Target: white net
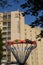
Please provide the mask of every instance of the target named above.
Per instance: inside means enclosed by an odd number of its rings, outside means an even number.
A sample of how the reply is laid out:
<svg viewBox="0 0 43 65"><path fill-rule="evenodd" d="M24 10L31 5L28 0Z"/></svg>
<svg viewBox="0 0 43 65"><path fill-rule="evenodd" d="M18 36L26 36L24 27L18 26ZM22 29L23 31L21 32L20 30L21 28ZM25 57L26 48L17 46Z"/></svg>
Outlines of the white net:
<svg viewBox="0 0 43 65"><path fill-rule="evenodd" d="M27 41L23 42L24 41L20 42L16 42L15 44L10 42L7 42L6 48L11 51L15 58L19 64L22 63L20 64L25 64L25 63L29 56L32 50L37 47L37 45L35 41L32 41L28 40L30 41L25 42Z"/></svg>

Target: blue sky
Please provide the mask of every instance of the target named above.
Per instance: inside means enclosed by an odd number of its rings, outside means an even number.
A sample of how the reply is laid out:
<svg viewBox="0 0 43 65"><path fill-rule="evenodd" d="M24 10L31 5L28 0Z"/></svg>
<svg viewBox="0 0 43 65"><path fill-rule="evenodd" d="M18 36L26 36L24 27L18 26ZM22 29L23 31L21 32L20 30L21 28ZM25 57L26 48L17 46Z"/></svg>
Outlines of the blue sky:
<svg viewBox="0 0 43 65"><path fill-rule="evenodd" d="M0 8L0 12L4 12L5 10L5 12L17 10L19 9L20 11L24 11L20 6L20 4L25 3L26 0L20 0L20 2L18 3L14 2L16 3L11 2L13 1L11 0L8 1L10 2L12 6L10 7L4 8ZM27 15L25 17L25 23L28 24L29 24L35 20L35 16Z"/></svg>

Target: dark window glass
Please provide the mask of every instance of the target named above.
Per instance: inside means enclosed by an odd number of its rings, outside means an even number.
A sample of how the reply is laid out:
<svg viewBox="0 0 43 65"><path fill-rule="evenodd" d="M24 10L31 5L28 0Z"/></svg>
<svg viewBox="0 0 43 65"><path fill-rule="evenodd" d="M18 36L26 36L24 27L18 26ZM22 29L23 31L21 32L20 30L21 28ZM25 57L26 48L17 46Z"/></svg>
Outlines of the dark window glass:
<svg viewBox="0 0 43 65"><path fill-rule="evenodd" d="M11 18L11 15L8 15L8 18Z"/></svg>
<svg viewBox="0 0 43 65"><path fill-rule="evenodd" d="M7 25L7 22L3 22L3 25Z"/></svg>
<svg viewBox="0 0 43 65"><path fill-rule="evenodd" d="M8 32L8 35L12 34L10 33L12 32Z"/></svg>
<svg viewBox="0 0 43 65"><path fill-rule="evenodd" d="M6 30L8 28L4 27L3 26L3 30Z"/></svg>
<svg viewBox="0 0 43 65"><path fill-rule="evenodd" d="M3 15L3 19L7 19L7 15Z"/></svg>
<svg viewBox="0 0 43 65"><path fill-rule="evenodd" d="M7 33L5 32L1 33L4 35Z"/></svg>
<svg viewBox="0 0 43 65"><path fill-rule="evenodd" d="M8 27L12 26L11 25L11 22L8 22Z"/></svg>
<svg viewBox="0 0 43 65"><path fill-rule="evenodd" d="M5 40L6 40L6 36L5 38L2 39Z"/></svg>
<svg viewBox="0 0 43 65"><path fill-rule="evenodd" d="M7 50L5 49L3 49L3 52Z"/></svg>
<svg viewBox="0 0 43 65"><path fill-rule="evenodd" d="M12 39L10 38L12 37L8 37L8 40Z"/></svg>

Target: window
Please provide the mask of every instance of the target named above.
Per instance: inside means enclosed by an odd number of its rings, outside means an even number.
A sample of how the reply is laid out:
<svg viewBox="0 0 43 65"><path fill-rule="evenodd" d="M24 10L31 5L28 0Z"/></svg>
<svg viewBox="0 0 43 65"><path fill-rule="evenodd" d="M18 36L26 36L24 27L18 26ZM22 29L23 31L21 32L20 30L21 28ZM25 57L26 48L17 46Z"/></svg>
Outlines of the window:
<svg viewBox="0 0 43 65"><path fill-rule="evenodd" d="M11 17L11 15L8 15L8 19L12 18Z"/></svg>
<svg viewBox="0 0 43 65"><path fill-rule="evenodd" d="M3 25L7 25L7 22L3 22Z"/></svg>
<svg viewBox="0 0 43 65"><path fill-rule="evenodd" d="M30 32L32 32L31 29Z"/></svg>
<svg viewBox="0 0 43 65"><path fill-rule="evenodd" d="M4 59L6 56L7 55L3 55Z"/></svg>
<svg viewBox="0 0 43 65"><path fill-rule="evenodd" d="M7 15L3 15L3 19L7 19Z"/></svg>
<svg viewBox="0 0 43 65"><path fill-rule="evenodd" d="M9 57L10 55L11 54L6 55Z"/></svg>
<svg viewBox="0 0 43 65"><path fill-rule="evenodd" d="M3 27L3 30L6 30L7 28L8 27Z"/></svg>
<svg viewBox="0 0 43 65"><path fill-rule="evenodd" d="M25 34L26 36L26 33Z"/></svg>
<svg viewBox="0 0 43 65"><path fill-rule="evenodd" d="M2 60L6 60L6 56L5 55L2 59Z"/></svg>
<svg viewBox="0 0 43 65"><path fill-rule="evenodd" d="M1 33L4 35L6 35L6 32Z"/></svg>
<svg viewBox="0 0 43 65"><path fill-rule="evenodd" d="M11 22L8 22L8 27L12 26L11 25Z"/></svg>
<svg viewBox="0 0 43 65"><path fill-rule="evenodd" d="M2 39L5 40L6 40L6 36L5 38Z"/></svg>
<svg viewBox="0 0 43 65"><path fill-rule="evenodd" d="M10 33L12 32L8 32L8 35L12 34Z"/></svg>
<svg viewBox="0 0 43 65"><path fill-rule="evenodd" d="M8 37L8 40L11 40L11 37Z"/></svg>
<svg viewBox="0 0 43 65"><path fill-rule="evenodd" d="M6 49L3 49L3 51L6 51Z"/></svg>

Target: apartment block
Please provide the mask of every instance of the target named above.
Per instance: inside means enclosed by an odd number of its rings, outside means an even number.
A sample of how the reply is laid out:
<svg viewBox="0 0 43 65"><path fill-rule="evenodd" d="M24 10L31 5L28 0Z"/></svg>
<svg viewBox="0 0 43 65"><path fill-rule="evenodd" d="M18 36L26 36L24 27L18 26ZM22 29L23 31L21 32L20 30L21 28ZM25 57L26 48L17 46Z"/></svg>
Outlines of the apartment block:
<svg viewBox="0 0 43 65"><path fill-rule="evenodd" d="M29 25L25 24L24 16L22 15L23 12L19 12L19 11L3 12L3 13L0 13L0 27L2 29L2 38L3 38L3 54L4 54L4 57L3 57L3 62L11 62L11 61L15 61L15 59L11 52L6 49L5 44L6 44L6 41L13 41L17 39L25 40L24 39L29 39L29 40L36 41L37 44L37 48L34 49L31 53L30 55L26 62L27 62L27 65L43 65L43 38L42 39L40 37L37 39L36 38L38 34L40 33L42 29L40 27L35 27L35 28L33 28L30 26ZM26 44L25 45L23 44L23 49L26 46ZM41 40L40 39L41 39ZM21 46L21 45L20 46Z"/></svg>
<svg viewBox="0 0 43 65"><path fill-rule="evenodd" d="M27 63L28 65L43 65L43 43L42 42L43 42L43 38L42 39L40 37L36 39L37 35L40 34L40 31L43 30L40 27L31 28L31 26L29 26L27 24L25 24L25 38L32 40L32 41L36 41L37 44L37 48L34 49L31 53L27 61ZM41 40L40 39L41 39Z"/></svg>
<svg viewBox="0 0 43 65"><path fill-rule="evenodd" d="M3 54L4 56L2 62L10 62L11 60L11 55L10 51L6 50L5 43L6 45L6 41L10 41L11 39L11 41L17 39L24 39L24 18L21 12L17 11L14 11L10 12L6 12L0 13L0 28L2 29L2 33L3 43ZM22 31L23 31L23 32L22 33ZM23 35L23 36L22 37L22 35Z"/></svg>

